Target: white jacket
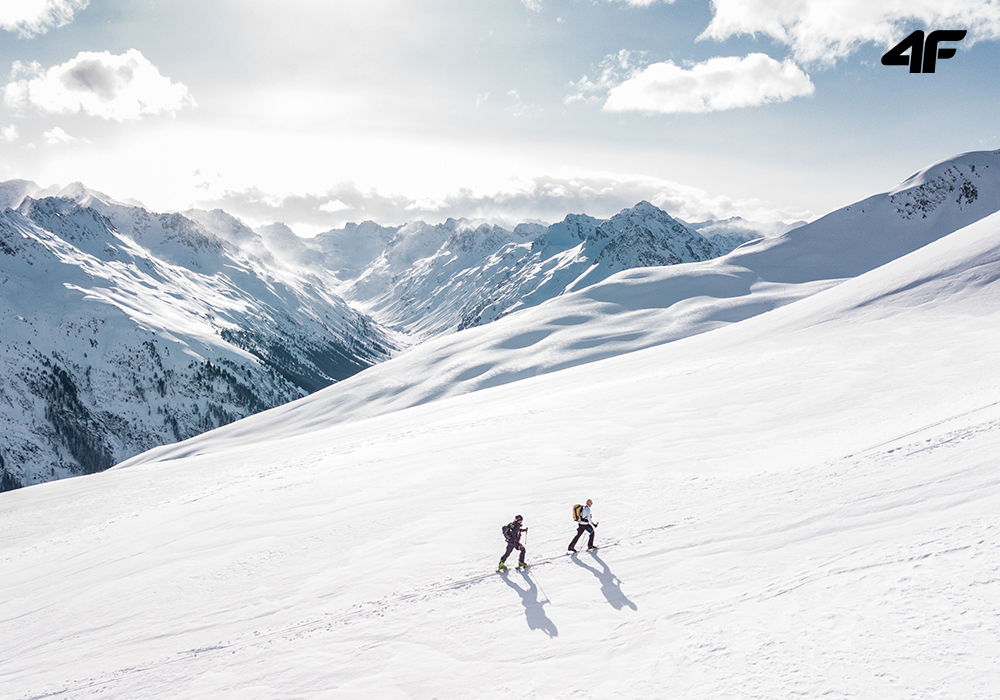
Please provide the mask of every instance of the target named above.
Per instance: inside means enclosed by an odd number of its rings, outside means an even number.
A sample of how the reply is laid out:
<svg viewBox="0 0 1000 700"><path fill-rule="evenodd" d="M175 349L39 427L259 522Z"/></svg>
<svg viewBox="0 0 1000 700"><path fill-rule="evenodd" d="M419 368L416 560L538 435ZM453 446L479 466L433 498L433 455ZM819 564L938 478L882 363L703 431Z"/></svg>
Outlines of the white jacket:
<svg viewBox="0 0 1000 700"><path fill-rule="evenodd" d="M581 522L591 524L591 510L590 506L584 505L581 512Z"/></svg>

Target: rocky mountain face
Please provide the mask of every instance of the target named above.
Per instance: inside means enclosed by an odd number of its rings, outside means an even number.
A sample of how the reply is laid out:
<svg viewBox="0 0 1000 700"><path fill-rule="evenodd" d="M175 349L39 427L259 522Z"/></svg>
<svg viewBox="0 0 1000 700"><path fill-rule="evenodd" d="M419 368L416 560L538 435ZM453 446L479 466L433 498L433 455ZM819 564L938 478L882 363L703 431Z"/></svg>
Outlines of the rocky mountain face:
<svg viewBox="0 0 1000 700"><path fill-rule="evenodd" d="M0 490L99 470L152 447L177 441L300 397L353 374L388 357L397 346L390 334L330 291L330 280L313 272L275 267L209 232L204 226L180 214L159 214L109 201L80 189L36 200L22 195L0 217Z"/></svg>

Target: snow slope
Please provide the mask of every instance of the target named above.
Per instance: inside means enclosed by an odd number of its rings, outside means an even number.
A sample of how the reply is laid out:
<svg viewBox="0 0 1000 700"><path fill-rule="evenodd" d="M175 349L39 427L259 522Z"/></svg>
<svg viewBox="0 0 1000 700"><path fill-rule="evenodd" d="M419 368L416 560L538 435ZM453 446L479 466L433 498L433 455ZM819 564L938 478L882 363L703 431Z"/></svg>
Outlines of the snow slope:
<svg viewBox="0 0 1000 700"><path fill-rule="evenodd" d="M227 441L224 429L203 437L196 453L7 493L0 496L0 658L0 686L10 698L414 698L791 697L990 698L1000 680L1000 479L995 468L1000 432L1000 214L979 221L877 269L766 314L679 341L348 424L318 428L325 405L305 400L296 429L246 446ZM502 576L490 573L501 550L499 527L517 512L526 517L530 558L541 561L562 551L571 534L570 505L593 497L600 541L614 546Z"/></svg>
<svg viewBox="0 0 1000 700"><path fill-rule="evenodd" d="M301 401L274 409L270 414L236 424L207 440L217 445L224 435L234 442L261 440L337 422L352 421L500 385L674 341L748 319L805 298L900 257L1000 209L1000 152L968 153L931 166L893 189L836 211L816 221L780 235L749 242L726 256L700 263L625 270L575 293L567 293L488 325L429 340L388 361ZM180 446L168 446L141 459L187 454L204 448L196 441Z"/></svg>

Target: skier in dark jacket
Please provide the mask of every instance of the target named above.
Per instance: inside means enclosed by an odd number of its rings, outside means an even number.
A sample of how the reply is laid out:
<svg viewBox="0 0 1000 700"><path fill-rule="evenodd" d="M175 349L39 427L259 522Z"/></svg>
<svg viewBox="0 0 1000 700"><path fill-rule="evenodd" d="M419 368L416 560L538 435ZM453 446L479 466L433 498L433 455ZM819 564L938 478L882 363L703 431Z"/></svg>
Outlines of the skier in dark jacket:
<svg viewBox="0 0 1000 700"><path fill-rule="evenodd" d="M516 568L523 568L527 566L525 562L526 549L520 542L520 536L521 532L527 532L528 528L522 526L523 519L521 515L517 515L513 521L502 528L504 534L507 541L507 547L505 552L500 559L498 570L501 571L507 570L505 563L506 560L515 549L519 549L519 562Z"/></svg>
<svg viewBox="0 0 1000 700"><path fill-rule="evenodd" d="M591 507L594 502L589 498L581 511L577 533L568 546L568 552L572 553L576 552L575 546L579 539L585 532L589 533L588 549L595 549L594 541L595 533L594 529L598 523L592 521Z"/></svg>

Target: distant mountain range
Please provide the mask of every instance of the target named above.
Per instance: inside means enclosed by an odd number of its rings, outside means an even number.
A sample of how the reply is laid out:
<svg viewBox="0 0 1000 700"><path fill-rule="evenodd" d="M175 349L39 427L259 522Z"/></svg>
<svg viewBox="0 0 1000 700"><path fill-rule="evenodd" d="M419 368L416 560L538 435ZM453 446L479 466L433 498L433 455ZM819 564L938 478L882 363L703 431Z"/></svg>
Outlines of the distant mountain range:
<svg viewBox="0 0 1000 700"><path fill-rule="evenodd" d="M532 223L509 228L466 220L386 226L364 221L305 240L280 223L253 229L222 210L156 214L135 203L122 203L77 184L54 192L22 180L0 183L0 490L102 470L156 446L169 445L354 378L312 398L328 405L322 413L329 422L349 421L677 340L769 311L867 272L1000 210L1000 152L978 152L943 161L916 174L889 192L869 197L804 226L767 231L740 220L687 224L644 201L604 221L579 213L550 226ZM254 421L233 427L233 437L249 440Z"/></svg>
<svg viewBox="0 0 1000 700"><path fill-rule="evenodd" d="M354 224L307 239L299 238L281 224L262 227L255 232L221 210L184 212L217 236L251 252L288 266L333 276L336 292L386 325L416 340L480 325L570 291L596 283L621 270L638 267L661 266L712 259L763 235L757 226L737 220L687 225L645 201L605 221L584 215L570 215L554 225L522 224L510 230L496 225L451 219L433 226L419 221L392 228L369 222ZM696 230L697 225L708 227L704 236Z"/></svg>
<svg viewBox="0 0 1000 700"><path fill-rule="evenodd" d="M254 230L221 210L158 214L75 184L53 193L20 179L0 184L0 395L0 486L2 490L102 469L155 446L175 442L306 395L352 375L423 339L488 322L632 268L708 260L761 235L754 228L723 221L707 236L644 201L606 221L575 214L554 225L524 224L511 229L465 221L385 227L369 221L302 240L280 223Z"/></svg>

